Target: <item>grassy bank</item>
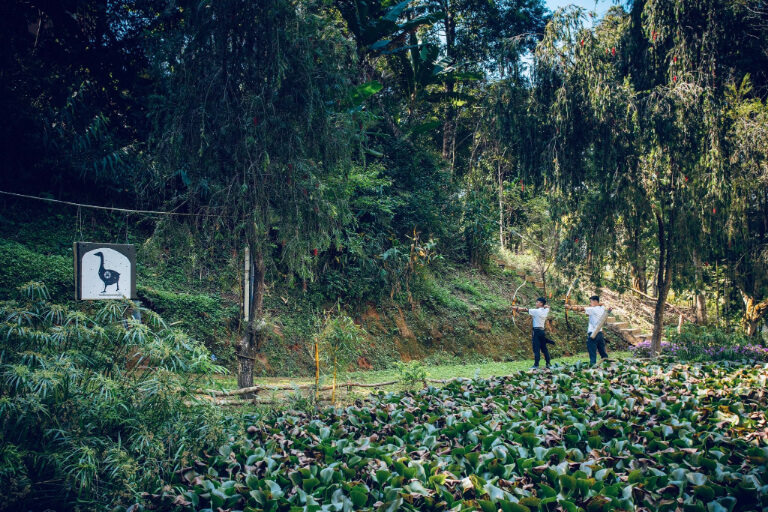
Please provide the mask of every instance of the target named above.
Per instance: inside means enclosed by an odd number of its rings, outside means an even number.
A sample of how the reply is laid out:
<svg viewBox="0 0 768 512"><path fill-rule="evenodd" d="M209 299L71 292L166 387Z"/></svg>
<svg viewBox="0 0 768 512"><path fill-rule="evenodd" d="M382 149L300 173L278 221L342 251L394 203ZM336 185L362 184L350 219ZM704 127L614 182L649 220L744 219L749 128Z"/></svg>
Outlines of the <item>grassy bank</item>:
<svg viewBox="0 0 768 512"><path fill-rule="evenodd" d="M431 367L471 364L483 366L488 363L521 362L531 358L530 337L530 317L522 313L513 318L509 310L514 292L523 281L514 271L496 266L481 270L449 260L438 260L414 277L407 292L382 289L376 299L343 302L344 294L337 293L340 276L332 271L321 273L317 280L307 283L306 291L288 276L269 276L265 304L267 325L255 371L257 377L314 376L313 339L320 327L319 319L341 299L340 305L367 333L359 357L349 369L388 371L401 361L419 360ZM236 367L235 346L243 328L239 306L241 254L206 251L191 233L180 228L175 231L145 223L128 224L123 217L89 213L80 226L69 217L44 208L34 211L18 205L5 207L0 216L0 295L11 296L19 285L29 281L44 281L55 304L73 301L72 240L129 241L137 246L138 294L144 306L162 315L170 323L205 343L219 362L234 371ZM569 327L555 298L547 329L557 345L551 349L555 358L571 357L583 350L584 318L572 316ZM539 293L557 297L564 294L563 284L551 283L545 293L529 284L523 286L515 298L518 305L532 305ZM514 263L522 266L531 263L522 258ZM621 349L617 339L609 348ZM347 282L344 289L356 286L354 282Z"/></svg>
<svg viewBox="0 0 768 512"><path fill-rule="evenodd" d="M533 358L524 360L505 362L490 362L463 364L422 365L426 377L430 379L450 379L459 377L468 378L488 378L509 375L519 372L529 371L534 362ZM401 380L404 373L396 368L382 370L355 371L339 376L338 381L340 385L346 382L353 382L369 384ZM314 379L309 377L298 378L288 377L262 377L254 380L255 385L271 386L302 385L314 383ZM553 372L567 365L580 363L588 364L588 354L584 352L571 356L553 359ZM225 375L216 377L217 384L224 390L232 390L237 388L237 375ZM626 360L631 354L625 351L609 353L611 360ZM321 375L321 385L331 384L331 376ZM395 390L404 389L403 385L388 386L387 390ZM543 358L541 364L542 368L544 364Z"/></svg>

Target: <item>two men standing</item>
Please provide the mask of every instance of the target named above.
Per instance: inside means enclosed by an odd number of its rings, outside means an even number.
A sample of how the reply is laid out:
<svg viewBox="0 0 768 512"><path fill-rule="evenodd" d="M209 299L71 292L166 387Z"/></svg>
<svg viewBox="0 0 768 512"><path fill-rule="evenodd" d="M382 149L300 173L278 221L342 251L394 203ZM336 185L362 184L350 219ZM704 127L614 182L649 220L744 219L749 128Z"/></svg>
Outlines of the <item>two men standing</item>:
<svg viewBox="0 0 768 512"><path fill-rule="evenodd" d="M587 348L591 365L595 365L598 352L603 360L608 357L605 347L605 342L602 327L611 309L601 305L597 295L593 295L590 299L590 307L565 305L566 308L575 311L581 311L587 314L589 318L587 341ZM532 340L532 346L534 354L534 369L539 367L541 353L543 352L547 368L551 367L551 358L547 345L555 342L548 339L544 329L547 316L549 312L549 307L544 297L538 297L535 308L525 308L513 306L511 310L519 312L527 312L532 318L533 327Z"/></svg>

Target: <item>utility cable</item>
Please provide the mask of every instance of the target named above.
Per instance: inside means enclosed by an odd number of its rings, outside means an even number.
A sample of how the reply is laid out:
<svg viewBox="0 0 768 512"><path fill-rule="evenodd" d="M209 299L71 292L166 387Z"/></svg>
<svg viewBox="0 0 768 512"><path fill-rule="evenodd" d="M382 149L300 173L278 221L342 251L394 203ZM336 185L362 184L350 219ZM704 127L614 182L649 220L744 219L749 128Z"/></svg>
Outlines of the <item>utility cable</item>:
<svg viewBox="0 0 768 512"><path fill-rule="evenodd" d="M0 190L0 194L28 199L32 199L60 204L85 208L114 211L129 213L135 213L153 215L183 216L198 217L222 217L231 218L231 216L206 213L185 213L143 210L137 210L113 207L83 204L53 199L14 193Z"/></svg>

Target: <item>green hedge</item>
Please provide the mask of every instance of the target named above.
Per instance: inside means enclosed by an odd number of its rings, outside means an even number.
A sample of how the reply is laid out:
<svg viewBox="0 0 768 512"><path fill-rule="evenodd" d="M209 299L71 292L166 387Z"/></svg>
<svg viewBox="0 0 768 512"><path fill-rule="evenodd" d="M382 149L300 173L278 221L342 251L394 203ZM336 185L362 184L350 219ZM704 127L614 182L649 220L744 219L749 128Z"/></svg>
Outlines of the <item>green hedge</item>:
<svg viewBox="0 0 768 512"><path fill-rule="evenodd" d="M51 255L46 255L35 252L16 242L0 240L0 296L6 297L14 295L16 289L19 284L31 281L46 282L53 301L70 300L74 298L74 288L73 261L71 257Z"/></svg>
<svg viewBox="0 0 768 512"><path fill-rule="evenodd" d="M231 363L234 359L234 353L233 330L237 328L237 319L239 311L237 307L224 308L219 297L211 295L178 293L142 286L138 286L137 292L140 299L144 302L144 306L160 314L169 322L181 328L190 334L193 338L203 342L210 351L215 355L217 359L225 363Z"/></svg>

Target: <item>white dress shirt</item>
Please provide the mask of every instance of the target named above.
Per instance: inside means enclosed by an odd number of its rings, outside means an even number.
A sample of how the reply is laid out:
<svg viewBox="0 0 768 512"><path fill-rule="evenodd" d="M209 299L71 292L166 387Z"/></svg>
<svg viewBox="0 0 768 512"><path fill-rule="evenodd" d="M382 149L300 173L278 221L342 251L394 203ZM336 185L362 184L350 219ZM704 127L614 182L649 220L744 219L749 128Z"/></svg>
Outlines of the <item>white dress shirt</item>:
<svg viewBox="0 0 768 512"><path fill-rule="evenodd" d="M588 333L592 333L596 328L605 311L605 306L595 306L593 307L585 307L584 311L588 316L589 318Z"/></svg>
<svg viewBox="0 0 768 512"><path fill-rule="evenodd" d="M544 328L546 318L549 312L549 308L532 308L527 310L532 319L534 328Z"/></svg>

